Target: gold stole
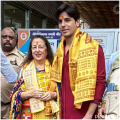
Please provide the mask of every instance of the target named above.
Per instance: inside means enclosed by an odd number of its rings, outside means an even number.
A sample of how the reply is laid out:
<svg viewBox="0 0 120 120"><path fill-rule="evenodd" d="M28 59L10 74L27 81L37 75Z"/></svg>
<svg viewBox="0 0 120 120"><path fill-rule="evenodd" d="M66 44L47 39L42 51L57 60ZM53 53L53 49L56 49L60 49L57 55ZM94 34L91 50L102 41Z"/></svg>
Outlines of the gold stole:
<svg viewBox="0 0 120 120"><path fill-rule="evenodd" d="M38 83L37 82L36 73L36 69L35 65L34 60L27 65L25 65L23 72L23 78L25 82L26 86L27 89L30 90L34 88L35 89L39 89ZM59 109L55 103L55 101L53 100L46 102L46 104L47 108L45 109L44 106L44 102L39 100L41 99L39 98L31 98L29 99L30 103L31 113L34 113L44 110L44 108L46 112L44 112L48 115L52 114L51 113L52 110L52 113L58 112L59 110ZM48 80L49 82L50 80L50 72L51 66L48 61L47 59L45 62L45 69L46 77ZM52 87L48 86L51 88L46 88L50 91L54 91L55 86L54 88L55 85L57 85L53 82L51 82L55 84L50 86Z"/></svg>
<svg viewBox="0 0 120 120"><path fill-rule="evenodd" d="M74 104L76 108L81 109L82 103L82 102L92 100L94 99L96 83L97 66L98 52L98 47L99 45L97 41L91 39L91 38L88 34L83 32L78 28L74 36L73 41L69 49L69 69L70 85L72 92L74 96ZM52 81L61 82L62 72L63 58L64 54L63 52L64 48L63 43L65 39L66 38L63 38L60 43L56 52L53 63L51 72L51 79Z"/></svg>

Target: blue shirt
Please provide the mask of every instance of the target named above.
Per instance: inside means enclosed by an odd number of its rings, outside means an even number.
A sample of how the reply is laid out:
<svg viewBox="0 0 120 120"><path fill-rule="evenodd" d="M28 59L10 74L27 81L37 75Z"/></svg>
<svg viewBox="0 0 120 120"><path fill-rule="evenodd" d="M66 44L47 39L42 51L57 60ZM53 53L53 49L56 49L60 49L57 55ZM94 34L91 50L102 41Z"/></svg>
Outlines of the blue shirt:
<svg viewBox="0 0 120 120"><path fill-rule="evenodd" d="M17 76L17 74L14 70L12 66L7 58L3 53L0 47L1 57L1 72L3 76L7 79L7 83L12 82L16 82Z"/></svg>
<svg viewBox="0 0 120 120"><path fill-rule="evenodd" d="M109 74L111 68L114 61L119 55L119 49L118 51L113 53L108 60L106 66L106 81Z"/></svg>

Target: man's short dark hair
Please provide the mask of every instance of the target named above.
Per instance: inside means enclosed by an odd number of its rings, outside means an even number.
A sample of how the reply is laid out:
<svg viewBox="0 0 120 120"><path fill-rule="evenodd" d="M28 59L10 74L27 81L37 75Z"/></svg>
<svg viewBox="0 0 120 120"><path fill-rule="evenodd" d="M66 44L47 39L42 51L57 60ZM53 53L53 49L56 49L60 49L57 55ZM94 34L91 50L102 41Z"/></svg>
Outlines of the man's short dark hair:
<svg viewBox="0 0 120 120"><path fill-rule="evenodd" d="M61 5L57 10L55 14L55 16L57 19L58 20L59 19L59 15L63 12L66 12L69 16L74 18L75 21L79 19L80 19L80 14L78 10L77 6L76 6L73 4L72 4L65 3Z"/></svg>

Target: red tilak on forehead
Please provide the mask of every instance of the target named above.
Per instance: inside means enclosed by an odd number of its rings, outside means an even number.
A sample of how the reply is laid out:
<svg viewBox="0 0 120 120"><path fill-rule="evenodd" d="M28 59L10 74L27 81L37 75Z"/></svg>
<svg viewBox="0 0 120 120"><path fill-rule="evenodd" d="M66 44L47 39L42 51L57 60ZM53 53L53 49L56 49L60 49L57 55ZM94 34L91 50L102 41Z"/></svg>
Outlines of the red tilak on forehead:
<svg viewBox="0 0 120 120"><path fill-rule="evenodd" d="M62 20L64 17L65 16L61 16Z"/></svg>
<svg viewBox="0 0 120 120"><path fill-rule="evenodd" d="M38 45L38 41L37 40L36 45Z"/></svg>

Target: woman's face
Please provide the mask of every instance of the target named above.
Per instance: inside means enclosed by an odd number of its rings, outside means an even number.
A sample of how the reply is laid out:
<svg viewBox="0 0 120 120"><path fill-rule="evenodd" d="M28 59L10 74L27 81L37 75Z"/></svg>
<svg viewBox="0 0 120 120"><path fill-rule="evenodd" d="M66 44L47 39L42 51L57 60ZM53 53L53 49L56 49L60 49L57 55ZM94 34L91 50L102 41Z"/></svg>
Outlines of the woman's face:
<svg viewBox="0 0 120 120"><path fill-rule="evenodd" d="M45 61L46 60L47 52L47 48L44 41L40 38L34 38L34 40L32 42L32 48L31 46L32 51L32 55L34 59L34 60L41 61Z"/></svg>

